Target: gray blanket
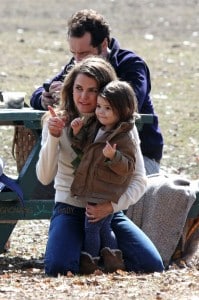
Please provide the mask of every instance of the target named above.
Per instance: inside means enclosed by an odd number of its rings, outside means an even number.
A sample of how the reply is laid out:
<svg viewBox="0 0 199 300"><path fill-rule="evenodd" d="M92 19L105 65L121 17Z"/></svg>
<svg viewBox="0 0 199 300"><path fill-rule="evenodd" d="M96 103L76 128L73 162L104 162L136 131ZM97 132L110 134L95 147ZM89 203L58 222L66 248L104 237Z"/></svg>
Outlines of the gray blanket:
<svg viewBox="0 0 199 300"><path fill-rule="evenodd" d="M140 200L134 205L130 206L127 212L127 216L138 226L144 231L153 242L159 251L165 265L167 267L183 232L183 228L185 224L189 211L196 198L196 192L198 189L198 182L194 181L189 181L173 175L168 176L162 175L154 175L148 177L148 185L147 190Z"/></svg>

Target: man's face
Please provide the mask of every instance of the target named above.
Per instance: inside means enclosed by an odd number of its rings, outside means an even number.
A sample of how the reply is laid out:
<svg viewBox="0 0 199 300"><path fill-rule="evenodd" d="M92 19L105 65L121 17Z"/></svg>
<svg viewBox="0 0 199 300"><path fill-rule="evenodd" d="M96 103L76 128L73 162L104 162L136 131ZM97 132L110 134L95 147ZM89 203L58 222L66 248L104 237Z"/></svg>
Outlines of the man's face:
<svg viewBox="0 0 199 300"><path fill-rule="evenodd" d="M78 62L80 61L89 55L99 55L102 53L99 53L99 48L97 47L93 47L91 44L91 34L87 32L81 37L69 37L68 41L70 50L74 57L76 62Z"/></svg>

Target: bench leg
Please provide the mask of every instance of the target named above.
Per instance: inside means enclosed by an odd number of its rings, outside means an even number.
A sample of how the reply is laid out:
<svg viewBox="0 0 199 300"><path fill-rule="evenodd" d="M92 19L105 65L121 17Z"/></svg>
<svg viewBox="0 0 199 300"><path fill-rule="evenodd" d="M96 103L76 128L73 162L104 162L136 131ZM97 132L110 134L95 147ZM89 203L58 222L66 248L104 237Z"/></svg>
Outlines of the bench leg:
<svg viewBox="0 0 199 300"><path fill-rule="evenodd" d="M7 221L4 222L6 223L3 223L4 221L2 221L1 220L0 227L0 253L6 252L5 251L5 246L15 226L17 222L15 221L11 223L7 223L5 222L9 222Z"/></svg>

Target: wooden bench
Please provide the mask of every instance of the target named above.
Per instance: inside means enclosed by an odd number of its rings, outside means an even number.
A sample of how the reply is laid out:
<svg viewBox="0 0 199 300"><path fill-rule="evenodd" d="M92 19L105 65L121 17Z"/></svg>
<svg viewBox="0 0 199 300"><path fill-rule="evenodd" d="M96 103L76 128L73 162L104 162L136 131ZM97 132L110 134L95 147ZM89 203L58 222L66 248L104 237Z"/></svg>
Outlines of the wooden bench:
<svg viewBox="0 0 199 300"><path fill-rule="evenodd" d="M14 126L19 125L23 125L32 130L36 137L36 142L23 167L18 176L17 181L23 191L24 196L25 208L22 207L18 198L17 194L8 190L0 192L0 253L4 252L4 247L18 220L46 219L50 219L54 203L54 199L33 199L33 192L38 181L37 180L35 171L35 167L40 149L41 133L41 118L45 111L40 111L29 108L25 108L20 110L8 109L0 109L0 126L10 125ZM136 125L139 131L144 124L153 122L153 115L141 115L140 119L136 120ZM190 211L189 218L193 218L199 215L199 192L196 200Z"/></svg>

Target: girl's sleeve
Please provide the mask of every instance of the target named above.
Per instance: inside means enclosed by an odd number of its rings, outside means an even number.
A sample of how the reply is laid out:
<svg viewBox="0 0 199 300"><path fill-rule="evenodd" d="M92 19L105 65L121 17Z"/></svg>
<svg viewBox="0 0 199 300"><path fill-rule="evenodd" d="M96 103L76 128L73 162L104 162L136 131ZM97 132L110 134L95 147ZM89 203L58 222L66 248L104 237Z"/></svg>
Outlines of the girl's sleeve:
<svg viewBox="0 0 199 300"><path fill-rule="evenodd" d="M135 169L134 174L126 191L122 195L119 200L118 203L112 203L113 208L114 212L115 212L128 209L129 206L136 203L141 197L144 193L146 189L147 183L147 179L144 164L144 162L140 147L140 142L136 126L134 126L134 127L131 132L132 132L132 137L135 141L136 147L135 159L136 157Z"/></svg>
<svg viewBox="0 0 199 300"><path fill-rule="evenodd" d="M42 133L41 148L38 161L36 165L36 174L38 179L42 184L47 185L49 184L53 181L55 176L57 172L58 164L59 141L59 138L54 137L50 135L48 131L47 122L45 122L43 128Z"/></svg>

